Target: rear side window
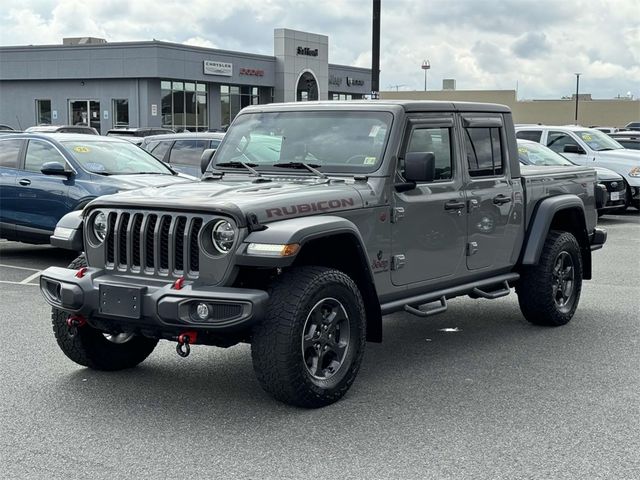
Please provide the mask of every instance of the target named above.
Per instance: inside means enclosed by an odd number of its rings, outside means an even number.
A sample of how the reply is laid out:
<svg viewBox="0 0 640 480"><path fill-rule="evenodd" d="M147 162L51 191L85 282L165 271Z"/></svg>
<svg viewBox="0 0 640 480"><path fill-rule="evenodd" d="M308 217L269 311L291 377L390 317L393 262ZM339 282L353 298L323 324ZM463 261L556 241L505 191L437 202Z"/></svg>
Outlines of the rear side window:
<svg viewBox="0 0 640 480"><path fill-rule="evenodd" d="M207 146L207 140L177 140L172 149L170 155L170 164L177 164L193 166L199 166L202 153Z"/></svg>
<svg viewBox="0 0 640 480"><path fill-rule="evenodd" d="M542 131L538 130L524 130L516 132L516 138L521 139L527 140L534 141L539 143L541 139L542 133Z"/></svg>
<svg viewBox="0 0 640 480"><path fill-rule="evenodd" d="M435 157L435 175L434 180L447 180L452 178L452 161L450 137L450 132L449 128L422 128L418 127L413 130L407 149L406 153L417 152L433 152Z"/></svg>
<svg viewBox="0 0 640 480"><path fill-rule="evenodd" d="M167 151L170 147L173 141L162 141L158 142L153 142L156 144L153 146L150 144L147 149L153 156L159 160L163 160Z"/></svg>
<svg viewBox="0 0 640 480"><path fill-rule="evenodd" d="M547 139L547 146L552 150L559 153L563 153L565 145L573 145L578 146L576 140L572 138L569 134L563 132L555 131L549 131Z"/></svg>
<svg viewBox="0 0 640 480"><path fill-rule="evenodd" d="M465 146L470 177L490 176L503 175L503 160L500 128L469 127L465 129Z"/></svg>
<svg viewBox="0 0 640 480"><path fill-rule="evenodd" d="M48 162L58 162L65 165L65 160L55 148L50 144L45 142L30 140L28 144L25 159L25 170L35 172L40 172L42 165Z"/></svg>
<svg viewBox="0 0 640 480"><path fill-rule="evenodd" d="M23 140L15 139L11 140L6 140L0 141L0 167L14 168L18 168L18 159Z"/></svg>

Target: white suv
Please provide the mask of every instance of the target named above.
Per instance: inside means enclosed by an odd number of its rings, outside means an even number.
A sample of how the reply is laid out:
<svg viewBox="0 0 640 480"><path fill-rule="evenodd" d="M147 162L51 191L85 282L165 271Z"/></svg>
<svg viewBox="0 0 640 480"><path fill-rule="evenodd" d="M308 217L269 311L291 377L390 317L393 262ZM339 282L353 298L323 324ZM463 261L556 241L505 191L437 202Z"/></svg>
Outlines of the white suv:
<svg viewBox="0 0 640 480"><path fill-rule="evenodd" d="M623 177L627 188L627 205L631 205L640 210L640 151L627 149L607 135L597 130L578 126L560 126L526 125L516 127L516 136L520 139L535 141L544 145L574 162L580 165L595 167L604 167L614 171Z"/></svg>

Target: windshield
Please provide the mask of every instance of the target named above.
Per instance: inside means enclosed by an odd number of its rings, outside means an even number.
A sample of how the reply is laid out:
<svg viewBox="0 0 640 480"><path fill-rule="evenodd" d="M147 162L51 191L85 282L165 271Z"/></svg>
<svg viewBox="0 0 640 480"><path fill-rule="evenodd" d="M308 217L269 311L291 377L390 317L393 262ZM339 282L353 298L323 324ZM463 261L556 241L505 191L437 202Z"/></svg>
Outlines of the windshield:
<svg viewBox="0 0 640 480"><path fill-rule="evenodd" d="M172 171L151 155L139 147L125 141L93 141L84 139L76 141L65 141L61 142L84 169L92 173L104 175L149 173L154 174L162 174L173 175Z"/></svg>
<svg viewBox="0 0 640 480"><path fill-rule="evenodd" d="M526 165L549 166L575 166L575 164L559 154L540 144L532 142L528 143L518 141L518 155L520 162Z"/></svg>
<svg viewBox="0 0 640 480"><path fill-rule="evenodd" d="M599 151L620 149L624 148L612 138L606 134L597 130L591 130L587 131L577 131L576 133L592 150Z"/></svg>
<svg viewBox="0 0 640 480"><path fill-rule="evenodd" d="M382 158L392 120L392 114L387 112L322 111L307 111L303 112L276 112L244 114L237 117L215 156L216 165L234 162L242 162L250 164L259 170L266 170L276 164L305 162L321 171L342 172L372 172L378 167Z"/></svg>

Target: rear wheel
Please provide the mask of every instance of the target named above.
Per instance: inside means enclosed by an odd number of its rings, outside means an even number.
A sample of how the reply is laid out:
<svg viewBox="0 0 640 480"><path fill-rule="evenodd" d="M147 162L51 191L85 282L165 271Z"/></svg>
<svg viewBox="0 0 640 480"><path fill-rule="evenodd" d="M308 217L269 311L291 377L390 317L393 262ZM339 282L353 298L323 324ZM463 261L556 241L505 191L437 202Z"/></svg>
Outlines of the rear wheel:
<svg viewBox="0 0 640 480"><path fill-rule="evenodd" d="M323 267L304 267L294 269L278 278L270 290L270 303L266 317L252 332L252 355L255 373L262 387L277 399L289 404L310 408L322 407L338 400L346 393L355 379L364 353L366 320L362 297L355 283L343 272Z"/></svg>
<svg viewBox="0 0 640 480"><path fill-rule="evenodd" d="M132 333L105 333L93 328L87 324L71 330L66 323L70 313L54 308L52 308L52 324L55 337L60 348L66 356L77 364L98 370L114 371L134 367L146 359L152 353L159 340L136 335ZM87 265L85 255L80 255L67 268L78 269Z"/></svg>
<svg viewBox="0 0 640 480"><path fill-rule="evenodd" d="M546 239L540 259L537 265L523 267L521 274L521 278L516 288L521 310L526 319L533 324L545 326L559 326L568 323L573 316L579 301L582 283L582 259L579 245L576 239L570 232L551 231Z"/></svg>

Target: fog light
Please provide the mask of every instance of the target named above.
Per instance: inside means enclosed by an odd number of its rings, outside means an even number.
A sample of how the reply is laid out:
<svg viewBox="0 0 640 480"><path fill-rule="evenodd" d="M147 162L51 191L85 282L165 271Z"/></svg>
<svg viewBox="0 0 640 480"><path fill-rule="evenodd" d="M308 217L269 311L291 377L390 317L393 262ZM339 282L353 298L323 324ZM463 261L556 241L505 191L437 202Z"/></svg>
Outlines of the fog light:
<svg viewBox="0 0 640 480"><path fill-rule="evenodd" d="M205 320L209 318L210 314L210 310L208 305L204 303L198 303L196 309L196 313L198 317L202 320Z"/></svg>

